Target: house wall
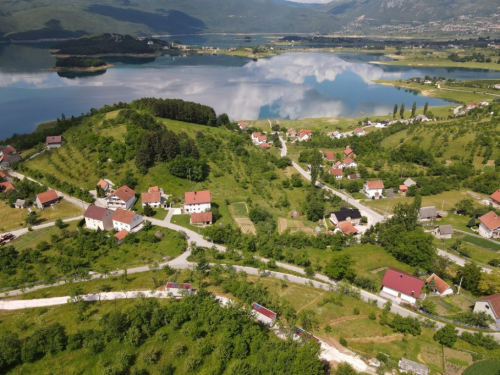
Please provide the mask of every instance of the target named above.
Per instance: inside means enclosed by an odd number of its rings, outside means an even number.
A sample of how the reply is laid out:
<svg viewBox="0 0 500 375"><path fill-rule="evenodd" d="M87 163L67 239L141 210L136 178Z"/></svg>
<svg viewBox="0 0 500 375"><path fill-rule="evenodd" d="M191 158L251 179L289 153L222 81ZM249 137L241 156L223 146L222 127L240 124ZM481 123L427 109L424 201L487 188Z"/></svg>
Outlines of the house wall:
<svg viewBox="0 0 500 375"><path fill-rule="evenodd" d="M496 324L500 324L500 318L498 318L498 320L490 306L489 302L485 301L476 301L473 311L474 313L479 312L484 312L491 316L494 320L495 320Z"/></svg>
<svg viewBox="0 0 500 375"><path fill-rule="evenodd" d="M368 189L366 185L365 185L363 189L364 193L370 198L375 197L377 192L379 193L378 196L378 197L382 196L383 190L384 189Z"/></svg>
<svg viewBox="0 0 500 375"><path fill-rule="evenodd" d="M272 319L267 317L267 316L261 314L254 311L254 317L259 321L270 326L273 326L275 322L276 318Z"/></svg>
<svg viewBox="0 0 500 375"><path fill-rule="evenodd" d="M191 289L177 288L165 288L167 295L171 295L173 297L181 297L192 294L192 290Z"/></svg>
<svg viewBox="0 0 500 375"><path fill-rule="evenodd" d="M149 202L150 207L155 208L160 208L161 204L161 202ZM147 203L142 203L142 207L145 207Z"/></svg>
<svg viewBox="0 0 500 375"><path fill-rule="evenodd" d="M111 228L115 225L113 225L112 215L113 217L113 212L111 211L107 213L106 214L102 221L100 220L89 218L85 218L86 227L90 229L96 230L99 228L102 230L106 230Z"/></svg>
<svg viewBox="0 0 500 375"><path fill-rule="evenodd" d="M211 204L209 203L204 203L200 204L189 204L191 205L185 204L184 207L184 213L201 213L211 209Z"/></svg>
<svg viewBox="0 0 500 375"><path fill-rule="evenodd" d="M479 228L479 235L480 235L487 238L491 238L493 232L486 227L483 223L480 223Z"/></svg>
<svg viewBox="0 0 500 375"><path fill-rule="evenodd" d="M106 199L108 209L109 208L121 208L127 210L129 210L134 204L136 200L135 196L130 198L127 202L126 202L116 197L112 196L108 198L110 199Z"/></svg>
<svg viewBox="0 0 500 375"><path fill-rule="evenodd" d="M47 144L47 147L48 149L59 148L62 146L61 143L50 143L52 144Z"/></svg>
<svg viewBox="0 0 500 375"><path fill-rule="evenodd" d="M118 231L125 229L129 232L131 232L133 228L134 228L141 224L144 220L142 216L137 214L135 214L130 224L117 221L113 220L113 228L117 230Z"/></svg>
<svg viewBox="0 0 500 375"><path fill-rule="evenodd" d="M405 302L411 304L415 304L416 302L416 298L397 291L390 288L384 286L382 290L382 291L395 298L400 298L402 302Z"/></svg>
<svg viewBox="0 0 500 375"><path fill-rule="evenodd" d="M440 293L438 293L439 295L443 297L444 296L450 295L454 294L453 290L450 288L446 289L442 294Z"/></svg>

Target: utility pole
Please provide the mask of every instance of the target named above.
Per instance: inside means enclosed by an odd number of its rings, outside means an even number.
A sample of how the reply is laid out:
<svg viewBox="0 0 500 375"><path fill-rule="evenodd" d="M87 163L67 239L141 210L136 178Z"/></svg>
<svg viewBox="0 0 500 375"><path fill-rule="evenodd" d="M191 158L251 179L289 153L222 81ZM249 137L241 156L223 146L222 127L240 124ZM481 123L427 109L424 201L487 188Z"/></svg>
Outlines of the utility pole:
<svg viewBox="0 0 500 375"><path fill-rule="evenodd" d="M457 295L461 294L460 293L461 286L463 278L463 275L460 280L460 282L458 288Z"/></svg>

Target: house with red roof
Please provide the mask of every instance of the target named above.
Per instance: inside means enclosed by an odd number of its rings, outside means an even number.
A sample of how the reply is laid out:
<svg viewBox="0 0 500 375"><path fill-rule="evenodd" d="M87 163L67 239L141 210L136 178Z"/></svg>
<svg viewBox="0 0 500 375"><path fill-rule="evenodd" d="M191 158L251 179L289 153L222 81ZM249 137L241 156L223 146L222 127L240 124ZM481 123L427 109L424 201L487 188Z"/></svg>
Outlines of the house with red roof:
<svg viewBox="0 0 500 375"><path fill-rule="evenodd" d="M51 206L51 205L59 202L60 198L55 190L50 190L36 195L35 205L40 209L44 209L46 207Z"/></svg>
<svg viewBox="0 0 500 375"><path fill-rule="evenodd" d="M199 213L195 213L191 214L190 221L191 224L205 225L212 224L213 220L213 216L212 212L203 212Z"/></svg>
<svg viewBox="0 0 500 375"><path fill-rule="evenodd" d="M414 276L399 270L392 268L388 268L382 281L382 290L380 293L381 296L388 298L398 303L404 302L403 303L415 304L420 295L424 285L424 281Z"/></svg>
<svg viewBox="0 0 500 375"><path fill-rule="evenodd" d="M357 164L352 158L348 157L343 161L343 166L346 168L356 168L357 166Z"/></svg>
<svg viewBox="0 0 500 375"><path fill-rule="evenodd" d="M261 146L260 147L263 149L270 149L270 147L269 143L263 143L259 145Z"/></svg>
<svg viewBox="0 0 500 375"><path fill-rule="evenodd" d="M85 212L84 216L85 222L87 228L95 230L99 229L103 230L107 230L113 227L113 219L114 211L110 210L106 208L100 207L94 205L90 205Z"/></svg>
<svg viewBox="0 0 500 375"><path fill-rule="evenodd" d="M167 282L165 287L165 291L167 295L173 298L178 298L193 294L192 284L187 283Z"/></svg>
<svg viewBox="0 0 500 375"><path fill-rule="evenodd" d="M239 123L238 121L238 125L241 130L245 130L247 129L247 125L244 121L240 121Z"/></svg>
<svg viewBox="0 0 500 375"><path fill-rule="evenodd" d="M359 127L354 130L354 135L358 136L362 136L366 135L366 133L364 129Z"/></svg>
<svg viewBox="0 0 500 375"><path fill-rule="evenodd" d="M60 136L47 136L46 139L46 145L47 149L58 148L60 148L62 145L62 136L58 135Z"/></svg>
<svg viewBox="0 0 500 375"><path fill-rule="evenodd" d="M211 196L210 191L206 190L207 191L199 191L189 192L185 193L184 213L188 214L205 212L211 209Z"/></svg>
<svg viewBox="0 0 500 375"><path fill-rule="evenodd" d="M161 193L158 191L155 192L141 193L142 204L142 207L145 207L147 203L151 207L156 208L160 208L162 202Z"/></svg>
<svg viewBox="0 0 500 375"><path fill-rule="evenodd" d="M125 185L119 188L107 196L105 199L107 206L107 208L112 209L116 209L118 208L128 210L133 206L137 199L136 196L136 192L132 189Z"/></svg>
<svg viewBox="0 0 500 375"><path fill-rule="evenodd" d="M253 142L257 142L258 141L258 137L262 136L263 135L259 132L254 132L251 134L251 138Z"/></svg>
<svg viewBox="0 0 500 375"><path fill-rule="evenodd" d="M432 281L434 282L434 292L438 294L438 295L442 297L453 294L454 292L453 290L447 283L434 273L428 278L427 277L426 283L428 283Z"/></svg>
<svg viewBox="0 0 500 375"><path fill-rule="evenodd" d="M399 185L399 193L404 194L402 195L406 195L407 191L408 191L408 187L405 185Z"/></svg>
<svg viewBox="0 0 500 375"><path fill-rule="evenodd" d="M473 311L475 313L484 312L493 318L495 323L491 325L493 329L500 326L500 293L495 294L477 299Z"/></svg>
<svg viewBox="0 0 500 375"><path fill-rule="evenodd" d="M333 168L331 169L330 169L328 173L331 175L335 177L335 179L339 180L343 178L343 173L342 169L337 169Z"/></svg>
<svg viewBox="0 0 500 375"><path fill-rule="evenodd" d="M343 151L345 157L347 157L351 155L354 151L349 147L345 147L347 148Z"/></svg>
<svg viewBox="0 0 500 375"><path fill-rule="evenodd" d="M499 189L494 192L494 193L490 195L489 199L490 203L493 207L500 208L500 189Z"/></svg>
<svg viewBox="0 0 500 375"><path fill-rule="evenodd" d="M486 214L478 218L480 222L479 229L479 234L484 237L489 238L500 238L500 217L493 211L491 211Z"/></svg>
<svg viewBox="0 0 500 375"><path fill-rule="evenodd" d="M252 315L259 321L272 327L275 323L277 314L266 308L254 302L251 307L252 307Z"/></svg>
<svg viewBox="0 0 500 375"><path fill-rule="evenodd" d="M118 245L122 243L122 242L129 233L126 229L124 229L114 234L114 237L117 241Z"/></svg>
<svg viewBox="0 0 500 375"><path fill-rule="evenodd" d="M301 129L298 134L298 137L299 141L306 141L312 138L312 131L308 129Z"/></svg>
<svg viewBox="0 0 500 375"><path fill-rule="evenodd" d="M365 181L363 188L363 193L369 197L370 198L381 198L384 189L384 185L382 181L380 180L376 180L374 181Z"/></svg>
<svg viewBox="0 0 500 375"><path fill-rule="evenodd" d="M287 137L296 137L297 135L297 131L295 130L297 129L291 128L287 130Z"/></svg>
<svg viewBox="0 0 500 375"><path fill-rule="evenodd" d="M103 179L100 179L96 185L103 189L104 193L112 188L111 184L107 181Z"/></svg>
<svg viewBox="0 0 500 375"><path fill-rule="evenodd" d="M130 232L135 228L140 225L143 221L143 216L138 214L135 212L117 208L112 217L113 228L118 231L126 230Z"/></svg>
<svg viewBox="0 0 500 375"><path fill-rule="evenodd" d="M327 161L333 162L336 161L336 157L333 151L325 151L323 154L323 158L326 162Z"/></svg>
<svg viewBox="0 0 500 375"><path fill-rule="evenodd" d="M359 234L358 233L358 231L351 222L344 222L340 224L339 223L338 227L342 232L344 235L348 236L352 234L353 235Z"/></svg>
<svg viewBox="0 0 500 375"><path fill-rule="evenodd" d="M5 193L10 191L14 191L15 190L15 186L9 181L5 181L7 182L0 182L0 192L4 192Z"/></svg>

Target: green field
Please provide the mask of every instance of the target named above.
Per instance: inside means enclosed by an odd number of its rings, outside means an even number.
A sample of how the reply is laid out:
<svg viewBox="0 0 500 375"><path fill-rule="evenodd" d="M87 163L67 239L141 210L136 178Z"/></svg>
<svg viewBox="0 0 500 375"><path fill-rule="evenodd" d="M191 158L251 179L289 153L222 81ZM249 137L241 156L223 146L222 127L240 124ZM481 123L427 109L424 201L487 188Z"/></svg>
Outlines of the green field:
<svg viewBox="0 0 500 375"><path fill-rule="evenodd" d="M475 363L469 367L464 371L463 375L498 375L500 368L500 361L496 360L485 360L487 361L482 361Z"/></svg>
<svg viewBox="0 0 500 375"><path fill-rule="evenodd" d="M62 199L59 203L40 211L38 208L30 207L39 214L39 220L38 224L42 224L46 222L54 221L59 218L63 219L83 215L83 211L81 207L80 208ZM29 226L25 223L25 219L28 214L28 209L20 209L12 208L2 201L0 204L0 232L23 228Z"/></svg>
<svg viewBox="0 0 500 375"><path fill-rule="evenodd" d="M467 235L464 237L464 241L465 241L478 246L495 252L500 251L500 243L495 243L486 239L479 238L474 236Z"/></svg>
<svg viewBox="0 0 500 375"><path fill-rule="evenodd" d="M249 214L248 209L246 203L242 202L236 202L231 204L229 208L234 218L248 218Z"/></svg>

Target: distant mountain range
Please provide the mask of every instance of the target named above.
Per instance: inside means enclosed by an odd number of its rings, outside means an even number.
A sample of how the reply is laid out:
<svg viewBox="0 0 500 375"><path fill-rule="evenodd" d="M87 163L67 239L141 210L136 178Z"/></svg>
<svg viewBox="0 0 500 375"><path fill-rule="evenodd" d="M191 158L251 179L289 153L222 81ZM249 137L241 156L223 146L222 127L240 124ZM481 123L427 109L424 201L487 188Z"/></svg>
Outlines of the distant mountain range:
<svg viewBox="0 0 500 375"><path fill-rule="evenodd" d="M217 33L329 33L359 31L371 34L374 26L420 25L436 21L467 18L469 23L479 16L499 21L500 3L496 0L336 0L326 4L304 4L281 0L150 0L146 1L132 0L48 0L26 1L0 0L0 37L7 39L35 39L76 37L82 35L109 32L138 35ZM381 27L379 35L385 31Z"/></svg>

